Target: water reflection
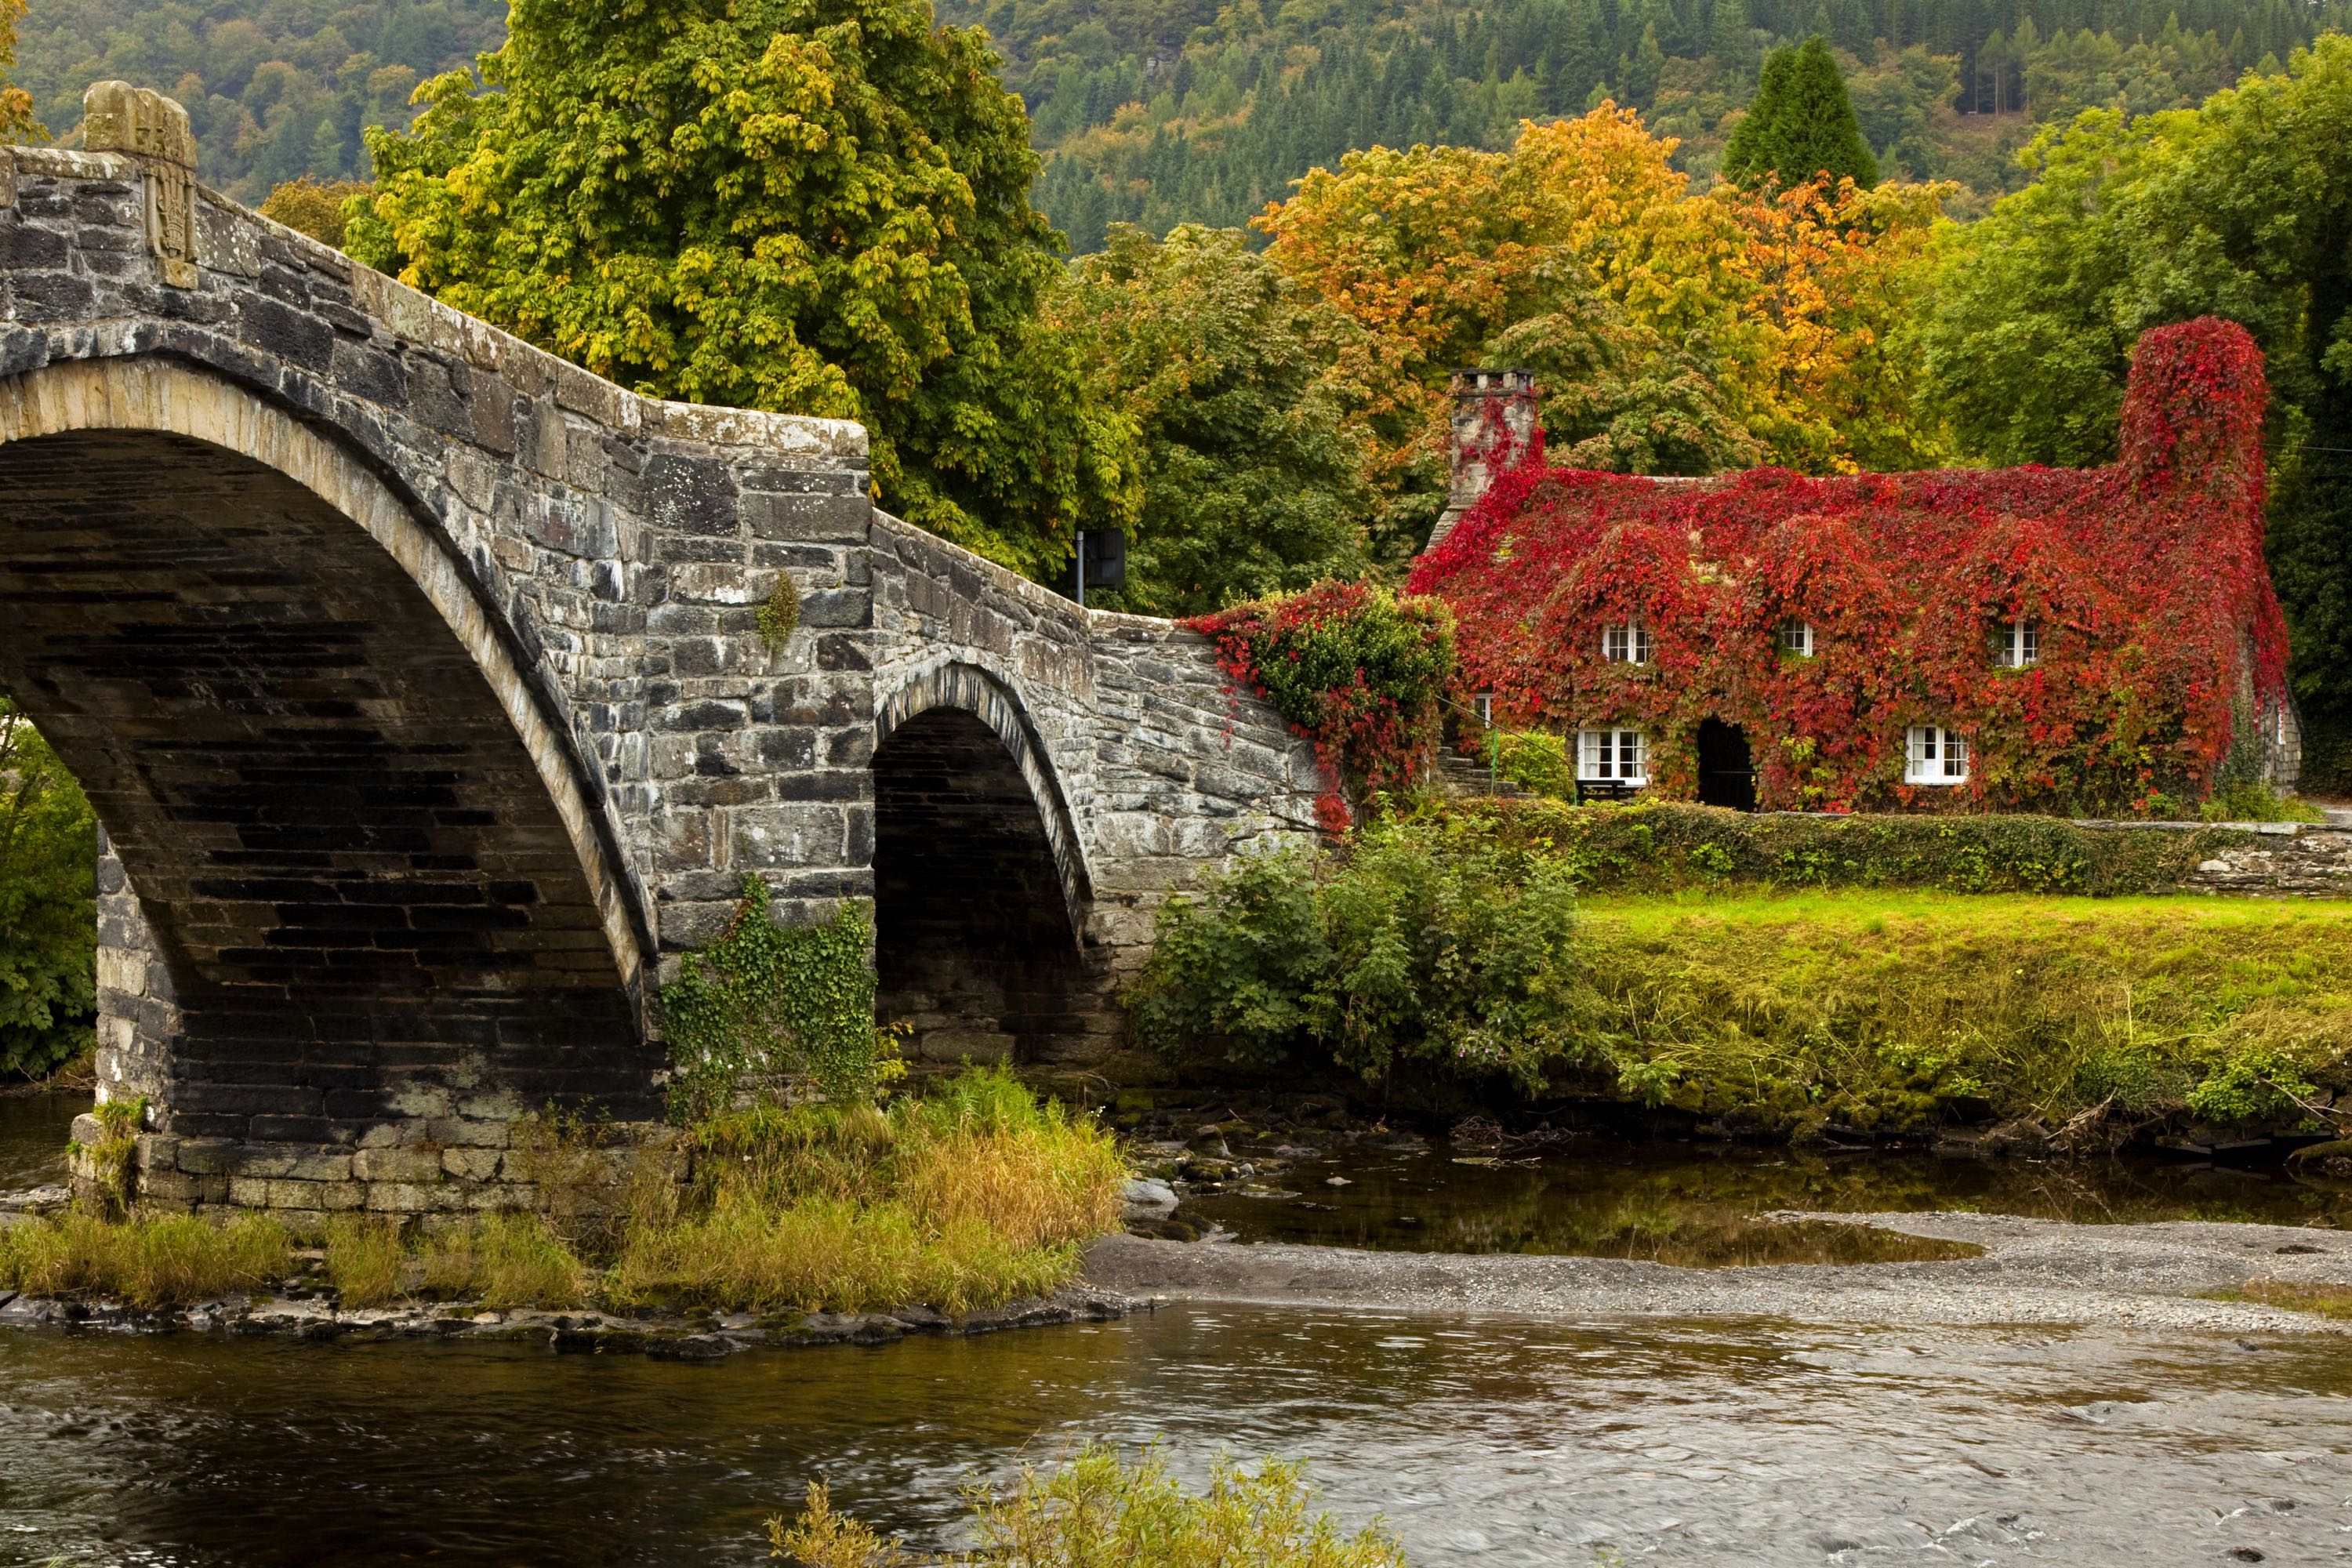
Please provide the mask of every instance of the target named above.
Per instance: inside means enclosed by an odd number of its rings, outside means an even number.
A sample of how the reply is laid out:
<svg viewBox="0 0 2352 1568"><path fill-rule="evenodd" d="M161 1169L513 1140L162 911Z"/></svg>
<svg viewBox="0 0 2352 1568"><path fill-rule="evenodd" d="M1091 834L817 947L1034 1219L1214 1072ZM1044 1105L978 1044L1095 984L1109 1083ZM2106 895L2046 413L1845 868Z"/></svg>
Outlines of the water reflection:
<svg viewBox="0 0 2352 1568"><path fill-rule="evenodd" d="M1264 1310L1168 1310L1130 1323L849 1351L769 1353L705 1367L492 1348L0 1334L0 1562L226 1563L753 1563L763 1560L759 1521L819 1476L868 1516L936 1542L968 1472L1003 1475L1021 1453L1051 1456L1083 1436L1167 1439L1179 1468L1196 1478L1218 1447L1309 1455L1330 1504L1351 1521L1386 1514L1421 1563L1582 1564L1622 1556L1671 1563L1803 1563L1900 1557L2091 1564L2221 1560L2225 1550L2261 1550L2273 1562L2332 1560L2352 1519L2352 1352L2332 1338L2265 1346L2063 1333L1389 1318Z"/></svg>
<svg viewBox="0 0 2352 1568"><path fill-rule="evenodd" d="M1445 1143L1341 1146L1263 1179L1242 1179L1188 1198L1181 1215L1220 1225L1244 1239L1466 1253L1517 1252L1636 1258L1699 1266L1799 1261L1878 1262L1871 1232L1843 1226L1796 1227L1759 1223L1756 1216L1775 1210L1867 1213L1959 1209L2105 1224L2189 1219L2329 1226L2352 1223L2352 1193L2294 1180L2280 1167L2235 1169L2137 1156L2075 1162L1958 1159L1873 1150L1841 1153L1678 1142L1633 1143L1582 1136L1556 1145L1501 1152Z"/></svg>
<svg viewBox="0 0 2352 1568"><path fill-rule="evenodd" d="M66 1147L74 1118L90 1108L91 1097L87 1094L0 1094L0 1193L65 1180Z"/></svg>

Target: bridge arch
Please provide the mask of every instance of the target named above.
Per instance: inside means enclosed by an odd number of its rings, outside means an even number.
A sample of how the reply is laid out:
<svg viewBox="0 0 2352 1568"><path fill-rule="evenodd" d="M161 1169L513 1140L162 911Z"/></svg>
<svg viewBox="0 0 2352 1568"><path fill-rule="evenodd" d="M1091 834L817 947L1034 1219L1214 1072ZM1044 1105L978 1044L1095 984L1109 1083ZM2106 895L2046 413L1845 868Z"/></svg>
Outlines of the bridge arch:
<svg viewBox="0 0 2352 1568"><path fill-rule="evenodd" d="M977 664L948 659L907 679L882 703L876 721L874 865L879 1012L885 1019L912 1025L917 1054L939 1061L1055 1056L1057 1040L1087 1026L1082 947L1092 894L1082 844L1052 761L1013 687Z"/></svg>
<svg viewBox="0 0 2352 1568"><path fill-rule="evenodd" d="M593 1098L628 1114L652 1107L652 1061L643 1026L644 922L570 735L547 711L506 627L436 528L349 448L247 387L180 361L141 356L58 363L0 382L0 605L13 623L0 644L0 677L85 783L152 927L179 1009L170 1055L172 1131L271 1141L354 1142L388 1121L499 1120L553 1099Z"/></svg>

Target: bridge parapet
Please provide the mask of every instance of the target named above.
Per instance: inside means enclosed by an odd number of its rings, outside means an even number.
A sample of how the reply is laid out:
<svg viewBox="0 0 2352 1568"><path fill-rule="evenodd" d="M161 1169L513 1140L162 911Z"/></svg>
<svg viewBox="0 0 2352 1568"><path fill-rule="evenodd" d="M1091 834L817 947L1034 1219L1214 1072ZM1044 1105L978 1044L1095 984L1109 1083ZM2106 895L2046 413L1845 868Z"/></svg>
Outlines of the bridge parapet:
<svg viewBox="0 0 2352 1568"><path fill-rule="evenodd" d="M106 824L100 1000L106 1093L149 1095L157 1132L246 1149L497 1148L514 1115L553 1100L654 1114L662 1058L652 991L678 956L722 930L746 873L766 879L783 919L820 918L842 899L876 900L886 1008L914 1018L926 1052L1097 1062L1118 1042L1108 994L1148 940L1151 908L1235 850L1312 832L1313 759L1260 702L1228 689L1203 640L1164 623L1094 613L873 509L863 428L845 422L673 404L633 395L193 184L194 261L156 240L158 190L174 170L133 153L0 148L0 599L16 629L0 643L0 680L56 740ZM331 1200L415 1207L478 1202L455 1187L358 1181ZM782 579L799 605L797 626L772 646L759 615ZM180 1184L189 1202L220 1199L226 1166ZM278 1206L327 1206L289 1188Z"/></svg>

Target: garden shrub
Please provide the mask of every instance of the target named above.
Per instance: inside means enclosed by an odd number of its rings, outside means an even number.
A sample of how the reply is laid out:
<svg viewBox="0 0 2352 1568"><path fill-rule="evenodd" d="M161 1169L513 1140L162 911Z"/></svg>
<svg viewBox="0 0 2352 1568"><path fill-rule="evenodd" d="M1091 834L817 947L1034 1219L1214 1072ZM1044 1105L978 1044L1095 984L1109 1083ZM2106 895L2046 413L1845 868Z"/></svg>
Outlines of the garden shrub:
<svg viewBox="0 0 2352 1568"><path fill-rule="evenodd" d="M1328 826L1344 827L1349 817L1346 794L1362 803L1382 794L1409 795L1434 753L1444 693L1454 670L1451 614L1438 601L1400 597L1375 584L1328 582L1297 593L1253 601L1181 623L1213 638L1222 668L1267 700L1298 733L1312 740L1328 784L1321 809Z"/></svg>
<svg viewBox="0 0 2352 1568"><path fill-rule="evenodd" d="M1474 821L1428 814L1360 828L1344 856L1316 859L1296 852L1240 861L1201 903L1173 899L1160 911L1158 944L1129 1001L1141 1038L1173 1057L1218 1040L1230 1058L1267 1067L1316 1051L1371 1080L1409 1061L1473 1079L1500 1077L1533 1089L1552 1059L1574 1052L1567 1012L1570 941L1575 922L1572 864L1538 846L1512 845Z"/></svg>

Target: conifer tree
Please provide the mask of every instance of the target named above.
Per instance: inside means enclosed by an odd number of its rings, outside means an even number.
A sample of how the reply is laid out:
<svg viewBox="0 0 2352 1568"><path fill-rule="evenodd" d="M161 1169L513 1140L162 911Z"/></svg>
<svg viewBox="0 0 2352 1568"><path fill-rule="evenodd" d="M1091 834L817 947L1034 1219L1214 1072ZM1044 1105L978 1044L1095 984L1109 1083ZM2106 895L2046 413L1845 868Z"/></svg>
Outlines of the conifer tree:
<svg viewBox="0 0 2352 1568"><path fill-rule="evenodd" d="M1878 164L1860 130L1842 74L1825 39L1816 35L1799 47L1776 49L1764 60L1757 96L1726 147L1722 166L1724 176L1750 190L1769 184L1787 186L1826 174L1832 181L1848 176L1864 189L1877 184Z"/></svg>

